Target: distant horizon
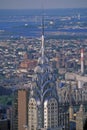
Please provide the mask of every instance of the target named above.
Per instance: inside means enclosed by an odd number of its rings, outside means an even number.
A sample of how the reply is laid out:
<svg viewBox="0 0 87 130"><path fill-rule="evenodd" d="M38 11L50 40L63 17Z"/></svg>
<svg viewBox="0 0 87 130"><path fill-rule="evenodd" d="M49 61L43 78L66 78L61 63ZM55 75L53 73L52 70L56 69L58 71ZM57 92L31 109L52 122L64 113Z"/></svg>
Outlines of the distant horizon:
<svg viewBox="0 0 87 130"><path fill-rule="evenodd" d="M41 9L0 9L0 16L5 15L42 15L44 12L44 15L64 15L66 12L66 14L70 14L71 11L71 14L82 14L83 11L86 15L87 13L87 8L51 8L49 9L44 9L44 11Z"/></svg>
<svg viewBox="0 0 87 130"><path fill-rule="evenodd" d="M43 13L42 9L0 9L0 16L3 20L3 16L27 16L25 15L30 16L28 15L33 16L43 16L41 15L48 16L46 15L52 16L56 15L57 16L62 16L66 15L64 16L69 15L67 16L75 15L79 15L79 13L81 17L82 15L84 14L82 13L87 14L87 8L66 8L68 9L64 8L66 9L45 9Z"/></svg>
<svg viewBox="0 0 87 130"><path fill-rule="evenodd" d="M1 10L43 10L41 8L2 8L4 9L0 9ZM87 7L83 8L85 7L74 7L72 8L45 8L44 10L52 10L65 9L87 9Z"/></svg>

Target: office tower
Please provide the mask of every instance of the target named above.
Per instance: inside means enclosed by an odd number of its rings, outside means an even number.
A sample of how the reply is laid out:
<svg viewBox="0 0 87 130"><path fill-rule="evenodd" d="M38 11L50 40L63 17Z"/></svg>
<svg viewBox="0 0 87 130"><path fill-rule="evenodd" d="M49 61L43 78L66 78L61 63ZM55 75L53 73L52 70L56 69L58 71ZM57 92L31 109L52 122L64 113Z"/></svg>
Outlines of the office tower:
<svg viewBox="0 0 87 130"><path fill-rule="evenodd" d="M14 96L13 111L13 116L12 114L13 118L12 125L13 123L12 127L12 130L24 130L24 127L27 123L27 105L28 95L28 91L25 89L21 89L23 88L16 90L15 89Z"/></svg>
<svg viewBox="0 0 87 130"><path fill-rule="evenodd" d="M24 125L28 124L27 123L27 115L26 117L27 113L27 91L25 90L18 90L18 130L24 130Z"/></svg>
<svg viewBox="0 0 87 130"><path fill-rule="evenodd" d="M28 126L29 130L38 130L43 128L46 129L52 129L54 130L58 129L58 99L56 87L55 76L52 69L49 65L49 63L48 59L45 54L44 39L44 29L42 32L42 39L41 52L41 56L38 60L38 64L35 69L34 71L35 73L33 77L33 79L31 91L28 104Z"/></svg>

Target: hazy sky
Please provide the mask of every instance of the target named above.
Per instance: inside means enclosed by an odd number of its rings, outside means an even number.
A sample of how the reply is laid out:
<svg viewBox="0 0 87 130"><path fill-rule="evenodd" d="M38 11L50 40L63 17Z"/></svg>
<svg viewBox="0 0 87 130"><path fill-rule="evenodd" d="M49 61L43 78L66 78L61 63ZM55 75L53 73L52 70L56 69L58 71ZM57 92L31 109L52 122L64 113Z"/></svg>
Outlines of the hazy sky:
<svg viewBox="0 0 87 130"><path fill-rule="evenodd" d="M80 8L84 7L83 8L87 7L87 0L0 0L0 9L30 9L34 8L32 9L37 8L41 8L41 2L42 4L43 2L44 8L78 8L82 7Z"/></svg>

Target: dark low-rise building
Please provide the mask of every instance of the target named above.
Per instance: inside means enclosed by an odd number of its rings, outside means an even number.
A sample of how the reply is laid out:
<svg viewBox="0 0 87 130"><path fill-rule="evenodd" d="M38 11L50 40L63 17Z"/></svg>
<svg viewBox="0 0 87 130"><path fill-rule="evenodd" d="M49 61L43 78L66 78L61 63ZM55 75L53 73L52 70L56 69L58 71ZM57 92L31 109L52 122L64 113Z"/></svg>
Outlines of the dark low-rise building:
<svg viewBox="0 0 87 130"><path fill-rule="evenodd" d="M10 130L10 120L6 119L2 119L4 120L0 120L0 130Z"/></svg>

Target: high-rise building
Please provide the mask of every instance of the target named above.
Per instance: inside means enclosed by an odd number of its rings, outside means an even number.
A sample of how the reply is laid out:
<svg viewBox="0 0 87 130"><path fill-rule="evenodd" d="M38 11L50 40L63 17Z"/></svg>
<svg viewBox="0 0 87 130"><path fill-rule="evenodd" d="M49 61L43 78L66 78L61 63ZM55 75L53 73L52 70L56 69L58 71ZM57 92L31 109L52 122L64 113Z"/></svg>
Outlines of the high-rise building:
<svg viewBox="0 0 87 130"><path fill-rule="evenodd" d="M28 95L28 91L27 90L23 88L24 89L20 88L22 89L15 90L14 95L13 111L13 116L12 114L13 118L12 123L12 130L24 130L24 127L27 123L27 105Z"/></svg>
<svg viewBox="0 0 87 130"><path fill-rule="evenodd" d="M49 65L48 63L49 63L48 59L45 55L44 38L44 32L43 30L42 37L42 41L41 52L41 56L38 60L38 64L35 69L34 71L35 73L33 77L32 87L29 99L28 106L28 124L29 130L33 130L45 128L46 129L58 129L58 113L59 109L58 104L58 97L56 87L55 76L52 69Z"/></svg>
<svg viewBox="0 0 87 130"><path fill-rule="evenodd" d="M27 123L27 115L26 117L27 113L27 99L28 101L27 95L27 91L23 90L19 90L18 93L18 130L24 130L24 125L28 124ZM22 110L22 108L23 108L23 109Z"/></svg>
<svg viewBox="0 0 87 130"><path fill-rule="evenodd" d="M28 130L62 130L63 127L63 130L67 130L69 129L68 125L69 119L66 113L61 113L60 115L59 106L59 102L57 90L56 83L56 77L54 72L52 68L50 67L48 58L47 58L45 54L44 37L44 24L43 22L42 35L41 52L41 56L38 60L38 63L34 70L34 73L32 78L30 90L28 95L26 92L26 90L22 90L22 89L17 91L15 100L14 105L14 113L16 113L17 114L13 114L16 120L14 126L16 126L14 130L23 130L25 128ZM58 126L60 125L61 127ZM24 128L23 127L24 125Z"/></svg>

